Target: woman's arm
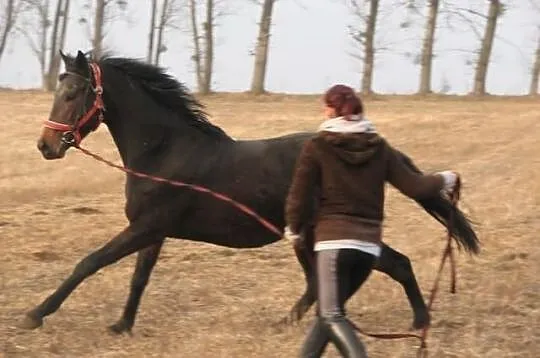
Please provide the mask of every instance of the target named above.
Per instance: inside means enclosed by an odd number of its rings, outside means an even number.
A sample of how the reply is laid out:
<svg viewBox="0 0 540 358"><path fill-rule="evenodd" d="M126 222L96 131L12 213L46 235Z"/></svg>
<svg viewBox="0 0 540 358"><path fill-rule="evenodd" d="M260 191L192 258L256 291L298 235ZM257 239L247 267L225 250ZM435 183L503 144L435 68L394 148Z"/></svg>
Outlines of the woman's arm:
<svg viewBox="0 0 540 358"><path fill-rule="evenodd" d="M388 145L389 156L388 159L388 171L387 180L402 193L409 197L417 200L429 197L438 196L442 190L451 191L455 184L458 175L453 172L447 171L431 174L424 174L412 170L403 160L402 156L395 149Z"/></svg>

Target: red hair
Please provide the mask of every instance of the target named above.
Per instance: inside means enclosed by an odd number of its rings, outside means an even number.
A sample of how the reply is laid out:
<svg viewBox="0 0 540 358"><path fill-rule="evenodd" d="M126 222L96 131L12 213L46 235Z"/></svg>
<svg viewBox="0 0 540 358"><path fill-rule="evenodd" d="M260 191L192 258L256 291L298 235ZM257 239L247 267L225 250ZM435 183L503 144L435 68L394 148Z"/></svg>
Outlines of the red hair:
<svg viewBox="0 0 540 358"><path fill-rule="evenodd" d="M330 89L328 89L324 96L324 101L327 106L333 108L336 112L336 116L344 116L347 120L352 115L363 114L363 105L360 99L355 93L352 88L341 84L332 86Z"/></svg>

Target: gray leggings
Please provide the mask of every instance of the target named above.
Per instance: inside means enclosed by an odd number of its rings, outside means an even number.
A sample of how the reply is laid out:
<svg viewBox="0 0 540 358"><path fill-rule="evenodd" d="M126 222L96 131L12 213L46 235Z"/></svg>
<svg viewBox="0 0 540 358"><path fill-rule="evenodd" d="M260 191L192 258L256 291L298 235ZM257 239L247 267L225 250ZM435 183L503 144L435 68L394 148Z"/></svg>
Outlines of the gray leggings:
<svg viewBox="0 0 540 358"><path fill-rule="evenodd" d="M317 272L318 308L319 316L326 321L330 321L346 317L345 311L344 307L345 303L361 286L369 276L375 263L375 256L355 249L336 249L334 250L324 250L316 252Z"/></svg>

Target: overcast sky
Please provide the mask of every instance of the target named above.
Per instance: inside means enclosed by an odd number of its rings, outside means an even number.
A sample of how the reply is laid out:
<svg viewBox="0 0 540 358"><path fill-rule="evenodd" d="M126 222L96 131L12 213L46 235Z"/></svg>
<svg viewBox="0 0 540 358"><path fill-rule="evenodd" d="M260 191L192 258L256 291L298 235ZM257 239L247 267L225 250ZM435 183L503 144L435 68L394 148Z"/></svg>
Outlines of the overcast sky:
<svg viewBox="0 0 540 358"><path fill-rule="evenodd" d="M349 54L355 50L346 27L355 22L341 0L279 0L275 5L267 79L267 89L276 92L303 93L320 93L334 83L345 83L359 88L361 64ZM523 94L528 91L533 55L536 47L540 17L528 0L514 0L499 23L487 82L488 92L496 94ZM414 55L419 52L424 20L420 15L410 15L404 8L386 7L379 18L377 44L389 48L377 56L374 80L374 91L389 93L410 93L416 91L418 84L419 68L406 53ZM224 0L232 5L228 10L229 14L218 19L219 26L216 30L216 54L213 85L216 91L243 91L249 88L254 58L249 55L254 46L261 9L250 0ZM445 78L454 93L465 93L471 89L474 69L465 62L476 59L472 51L478 47L478 39L473 30L462 22L453 21L453 28L449 28L446 21L441 17L436 35L435 51L437 55L433 70L433 88L439 90ZM130 7L123 19L117 19L108 29L104 44L118 55L145 58L149 23L149 0L129 0ZM40 87L39 64L24 38L20 37L8 44L7 51L0 62L0 86L19 88ZM180 80L194 90L194 77L192 69L190 34L172 30L167 33L165 42L169 49L162 57L161 64ZM78 49L89 50L90 42L86 29L76 21L81 15L89 17L79 5L74 5L65 50L74 54ZM452 0L463 7L469 6L486 13L488 0ZM414 25L404 29L399 25L408 19ZM396 0L382 0L385 7ZM477 27L482 31L483 22ZM187 23L187 18L180 21Z"/></svg>

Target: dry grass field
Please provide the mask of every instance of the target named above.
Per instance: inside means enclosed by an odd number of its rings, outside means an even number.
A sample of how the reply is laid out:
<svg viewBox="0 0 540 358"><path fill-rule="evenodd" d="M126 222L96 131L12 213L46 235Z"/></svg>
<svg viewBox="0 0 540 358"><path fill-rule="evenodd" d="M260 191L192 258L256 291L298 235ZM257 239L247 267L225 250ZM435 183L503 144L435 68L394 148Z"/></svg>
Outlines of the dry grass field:
<svg viewBox="0 0 540 358"><path fill-rule="evenodd" d="M54 290L82 257L105 242L126 224L123 212L123 174L72 150L62 161L45 161L35 147L43 119L48 115L52 96L38 92L1 91L0 102L0 357L296 357L313 311L296 327L281 327L274 324L285 315L305 288L302 273L289 244L283 241L260 249L236 250L179 240L167 242L144 296L133 336L111 336L105 328L120 316L128 291L135 256L129 257L89 278L71 295L57 313L47 318L43 327L32 332L15 328L24 313ZM458 256L458 294L448 293L448 267L436 302L429 340L431 357L539 357L540 345L540 100L520 98L490 98L486 99L382 97L366 100L368 115L393 144L410 155L423 170L455 169L462 173L464 181L462 208L478 222L477 229L483 246L480 256L472 258L461 252ZM321 121L317 96L269 96L256 99L243 95L220 94L202 99L215 122L236 138L260 138L313 129ZM425 297L429 292L444 244L445 229L409 200L389 189L384 241L410 257ZM410 326L412 315L400 285L376 272L347 306L354 321L369 331L404 331ZM417 340L382 341L363 337L371 357L415 357ZM109 158L119 160L106 128L102 127L84 142L85 146ZM333 347L327 351L327 357L338 357Z"/></svg>

